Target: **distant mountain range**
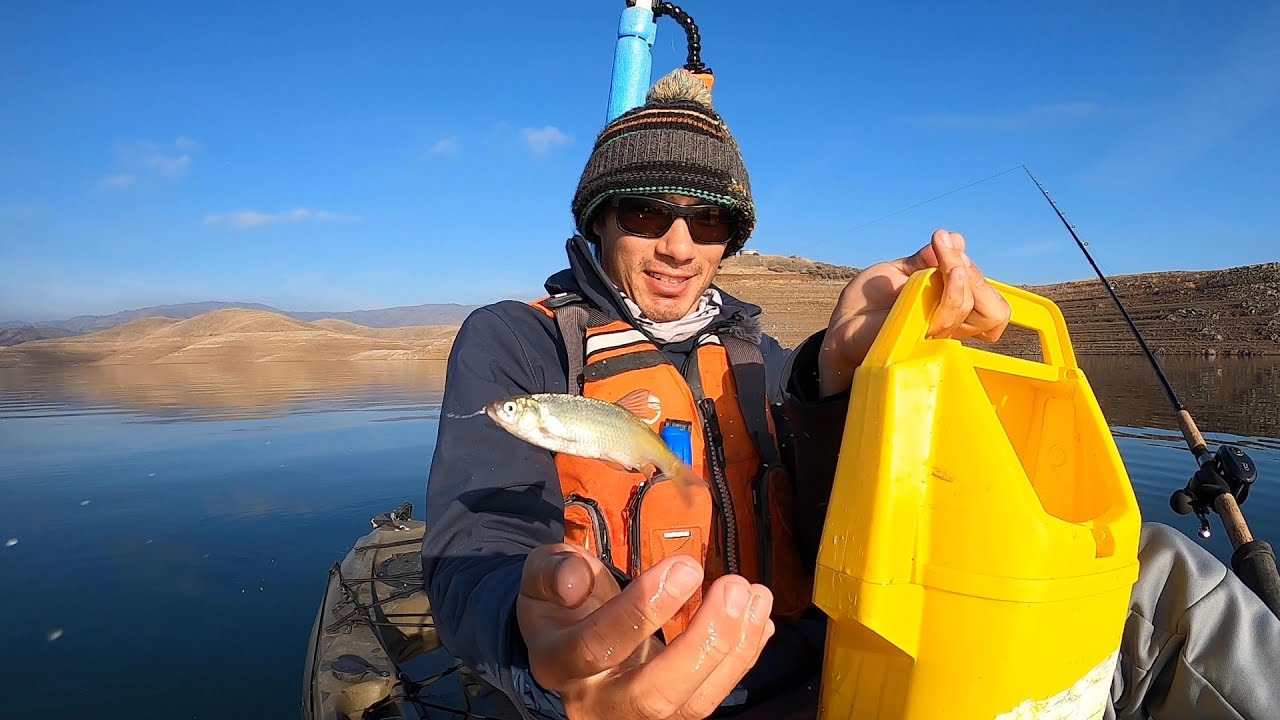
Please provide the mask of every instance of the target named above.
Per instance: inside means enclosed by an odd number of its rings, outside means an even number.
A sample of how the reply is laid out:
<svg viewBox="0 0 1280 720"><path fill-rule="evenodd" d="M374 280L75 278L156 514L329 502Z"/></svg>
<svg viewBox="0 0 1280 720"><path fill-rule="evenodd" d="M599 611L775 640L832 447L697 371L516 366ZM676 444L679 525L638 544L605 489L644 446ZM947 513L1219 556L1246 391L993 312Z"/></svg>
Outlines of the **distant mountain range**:
<svg viewBox="0 0 1280 720"><path fill-rule="evenodd" d="M181 320L188 319L217 310L238 308L276 313L305 322L331 318L373 328L390 328L429 325L459 325L478 306L453 304L426 304L369 310L326 312L292 312L257 303L219 302L197 302L156 306L124 311L108 315L84 315L62 320L49 320L36 322L16 321L0 321L0 346L8 346L39 339L65 337L110 329L135 320L152 317L165 317Z"/></svg>

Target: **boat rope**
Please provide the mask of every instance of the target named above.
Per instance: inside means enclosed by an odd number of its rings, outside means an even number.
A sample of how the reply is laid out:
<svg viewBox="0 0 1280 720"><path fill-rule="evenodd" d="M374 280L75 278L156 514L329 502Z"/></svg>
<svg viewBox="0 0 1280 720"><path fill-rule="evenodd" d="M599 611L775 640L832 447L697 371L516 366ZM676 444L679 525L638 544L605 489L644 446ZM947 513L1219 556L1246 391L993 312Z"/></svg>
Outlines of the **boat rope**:
<svg viewBox="0 0 1280 720"><path fill-rule="evenodd" d="M342 571L340 563L335 563L330 570L337 578L339 587L348 602L353 605L353 610L327 627L326 632L336 632L339 627L357 622L361 622L369 626L374 637L387 658L393 657L382 636L376 629L380 627L435 627L434 622L422 623L383 622L373 618L375 608L395 599L412 595L415 591L393 593L387 597L367 603L360 601L356 585L386 579L382 577L346 577ZM449 713L468 720L502 720L474 712L473 699L468 692L461 693L467 706L463 709L436 704L421 696L421 691L451 675L467 669L461 661L455 661L452 665L437 673L421 680L413 680L395 663L395 668L401 699L431 709ZM383 618L420 617L417 613L379 613ZM406 543L385 543L383 546L394 546Z"/></svg>
<svg viewBox="0 0 1280 720"><path fill-rule="evenodd" d="M403 546L417 544L421 542L421 538L414 538L405 540L386 543L371 544L356 546L354 549L355 552L363 552L372 549L380 549Z"/></svg>

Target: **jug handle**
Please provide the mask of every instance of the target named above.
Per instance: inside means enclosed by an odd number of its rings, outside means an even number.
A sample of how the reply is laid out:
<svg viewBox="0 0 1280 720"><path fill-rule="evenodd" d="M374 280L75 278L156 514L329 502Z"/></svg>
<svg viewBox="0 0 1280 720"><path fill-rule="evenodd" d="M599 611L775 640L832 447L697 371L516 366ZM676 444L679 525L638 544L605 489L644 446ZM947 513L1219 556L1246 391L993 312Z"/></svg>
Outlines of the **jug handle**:
<svg viewBox="0 0 1280 720"><path fill-rule="evenodd" d="M930 317L941 302L944 279L936 267L914 272L904 286L863 362L863 366L886 366L903 360L910 356L917 346L926 342L940 342L926 337ZM1010 325L1021 327L1034 331L1039 339L1043 363L1054 367L1073 369L1078 367L1064 317L1057 305L1047 298L989 278L987 282L1002 295L1011 308Z"/></svg>

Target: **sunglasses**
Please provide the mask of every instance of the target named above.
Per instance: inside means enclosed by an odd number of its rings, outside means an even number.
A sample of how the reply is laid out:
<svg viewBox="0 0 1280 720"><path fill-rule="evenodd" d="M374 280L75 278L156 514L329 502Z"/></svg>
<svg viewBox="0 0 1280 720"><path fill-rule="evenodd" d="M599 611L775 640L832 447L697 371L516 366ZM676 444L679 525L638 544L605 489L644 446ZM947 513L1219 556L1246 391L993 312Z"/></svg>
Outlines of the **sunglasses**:
<svg viewBox="0 0 1280 720"><path fill-rule="evenodd" d="M736 239L741 227L739 214L734 210L717 205L681 205L650 196L630 195L615 195L610 198L610 204L616 208L615 217L618 228L627 234L649 238L659 238L669 230L677 217L685 218L691 239L698 244L724 244Z"/></svg>

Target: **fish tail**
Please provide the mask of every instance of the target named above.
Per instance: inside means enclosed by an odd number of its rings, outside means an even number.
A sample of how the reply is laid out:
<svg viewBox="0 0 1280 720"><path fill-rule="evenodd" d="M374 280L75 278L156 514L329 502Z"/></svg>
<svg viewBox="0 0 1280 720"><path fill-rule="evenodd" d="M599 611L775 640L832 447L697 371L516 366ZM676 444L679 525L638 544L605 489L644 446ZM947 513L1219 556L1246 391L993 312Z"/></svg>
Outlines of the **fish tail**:
<svg viewBox="0 0 1280 720"><path fill-rule="evenodd" d="M675 482L686 505L690 505L693 501L692 490L694 486L707 486L706 482L696 474L690 466L681 461L677 461L674 467L665 473L665 476L671 479Z"/></svg>

